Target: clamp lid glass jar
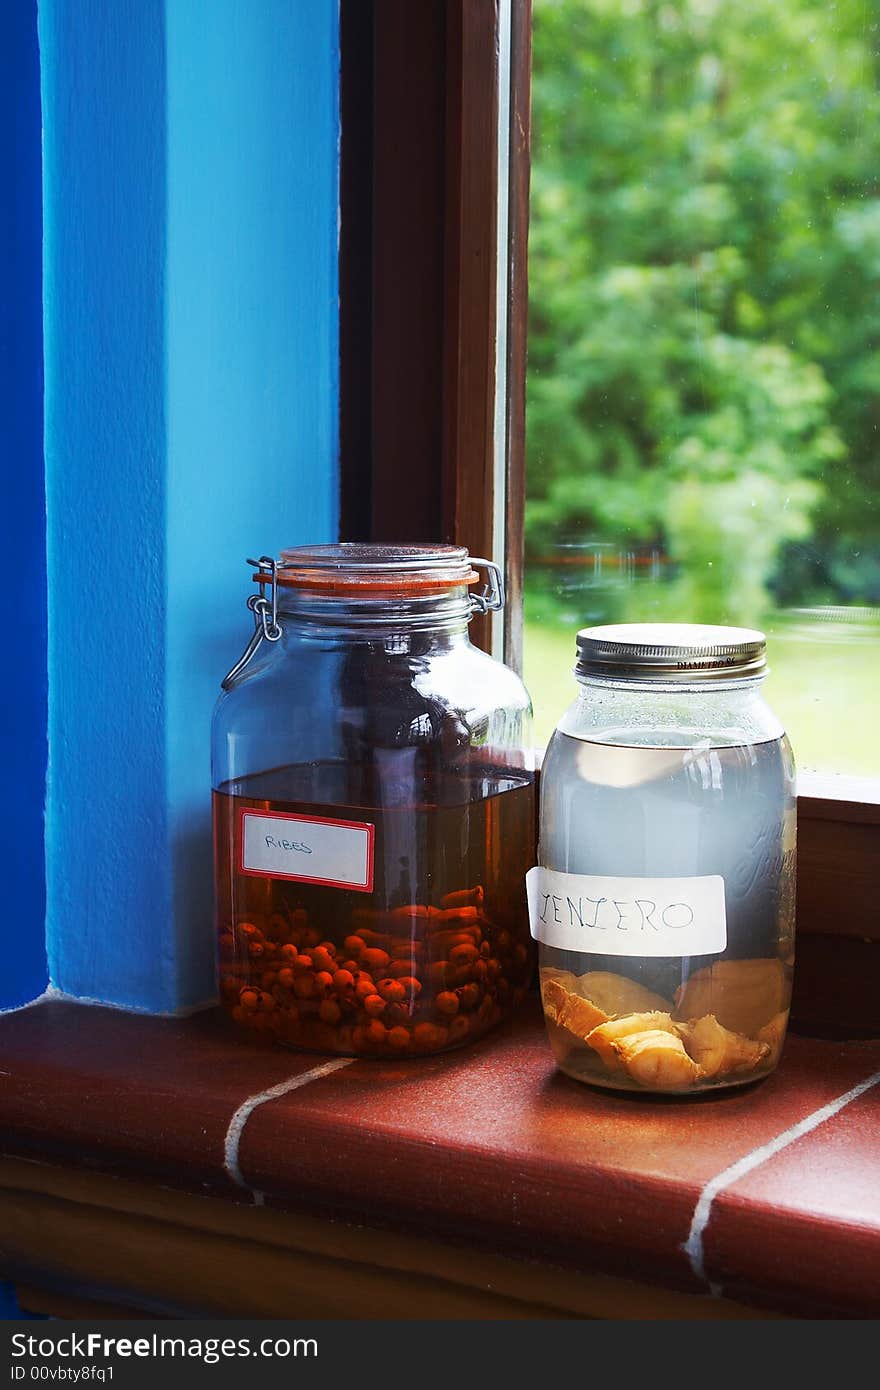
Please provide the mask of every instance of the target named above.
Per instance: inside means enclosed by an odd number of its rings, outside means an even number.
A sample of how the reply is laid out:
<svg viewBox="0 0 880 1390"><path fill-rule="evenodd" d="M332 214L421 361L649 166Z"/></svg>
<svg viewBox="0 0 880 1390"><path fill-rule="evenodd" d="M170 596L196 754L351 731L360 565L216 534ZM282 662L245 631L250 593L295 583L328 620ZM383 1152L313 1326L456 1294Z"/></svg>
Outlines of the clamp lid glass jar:
<svg viewBox="0 0 880 1390"><path fill-rule="evenodd" d="M586 628L577 635L579 696L558 722L542 770L539 865L528 874L532 930L538 941L542 996L550 1040L560 1068L579 1079L611 1088L688 1092L740 1084L767 1074L777 1063L787 1024L794 956L795 813L794 765L787 737L759 689L766 671L764 635L748 629L649 624Z"/></svg>
<svg viewBox="0 0 880 1390"><path fill-rule="evenodd" d="M526 991L533 963L523 880L533 854L534 783L528 694L516 674L469 643L471 615L503 606L501 572L460 547L342 544L291 549L255 562L254 637L226 680L213 717L213 753L216 896L221 998L238 1023L302 1048L361 1055L428 1054L475 1039L506 1015Z"/></svg>

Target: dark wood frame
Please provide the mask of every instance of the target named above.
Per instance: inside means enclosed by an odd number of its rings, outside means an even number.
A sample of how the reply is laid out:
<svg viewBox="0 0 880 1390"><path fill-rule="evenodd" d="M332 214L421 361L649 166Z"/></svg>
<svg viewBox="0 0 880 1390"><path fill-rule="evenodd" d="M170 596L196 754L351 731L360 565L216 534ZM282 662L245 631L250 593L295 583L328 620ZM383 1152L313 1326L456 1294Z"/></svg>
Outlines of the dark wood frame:
<svg viewBox="0 0 880 1390"><path fill-rule="evenodd" d="M508 458L505 655L515 666L521 663L522 500L524 485L524 442L531 0L512 0L510 186L506 304L497 305L499 4L490 0L342 0L341 13L341 534L345 539L447 541L465 544L473 554L492 557L495 486L496 329L499 312L507 315L508 385L504 444ZM474 639L487 646L488 624L474 623Z"/></svg>
<svg viewBox="0 0 880 1390"><path fill-rule="evenodd" d="M512 0L507 302L496 304L499 0L342 0L341 329L341 534L347 539L457 541L480 555L491 554L495 500L495 335L498 312L507 313L506 492L506 609L504 651L507 662L521 669L528 204L531 0ZM838 780L806 777L799 798L798 958L795 1017L803 1026L860 1033L880 1031L880 913L876 905L880 842L880 786L871 798ZM474 624L475 641L489 644L484 620Z"/></svg>

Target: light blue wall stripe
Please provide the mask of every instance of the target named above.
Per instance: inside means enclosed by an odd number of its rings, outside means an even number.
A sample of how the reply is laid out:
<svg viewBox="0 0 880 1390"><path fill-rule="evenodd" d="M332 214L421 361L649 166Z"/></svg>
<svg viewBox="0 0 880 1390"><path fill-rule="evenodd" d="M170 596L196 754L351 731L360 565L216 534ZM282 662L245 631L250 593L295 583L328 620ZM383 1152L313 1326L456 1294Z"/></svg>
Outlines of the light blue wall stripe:
<svg viewBox="0 0 880 1390"><path fill-rule="evenodd" d="M336 5L317 0L174 0L167 7L168 245L166 276L168 474L167 479L167 589L170 606L166 650L167 778L175 872L176 919L187 934L196 929L211 948L211 863L206 817L210 762L205 716L218 693L219 679L237 658L253 624L243 605L251 584L245 557L316 539L335 539L337 524L337 224L338 66ZM188 995L197 997L206 969L205 952L192 957L179 942Z"/></svg>
<svg viewBox="0 0 880 1390"><path fill-rule="evenodd" d="M334 0L42 0L41 15L45 141L46 429L50 602L50 771L47 839L50 967L54 984L72 994L164 1013L201 1002L213 993L208 730L220 678L247 637L245 555L299 541L332 539L336 532L338 55Z"/></svg>

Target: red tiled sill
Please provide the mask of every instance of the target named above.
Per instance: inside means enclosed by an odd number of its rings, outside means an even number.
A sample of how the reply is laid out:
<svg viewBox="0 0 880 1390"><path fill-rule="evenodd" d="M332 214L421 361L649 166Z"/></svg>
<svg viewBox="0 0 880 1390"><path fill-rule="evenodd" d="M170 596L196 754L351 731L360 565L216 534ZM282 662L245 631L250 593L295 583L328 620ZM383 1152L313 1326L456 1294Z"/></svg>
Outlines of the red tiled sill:
<svg viewBox="0 0 880 1390"><path fill-rule="evenodd" d="M601 1093L569 1080L554 1068L536 1001L531 1000L516 1020L479 1045L435 1059L393 1063L358 1061L320 1073L328 1059L242 1041L214 1011L185 1020L159 1019L53 1000L0 1017L0 1148L4 1154L154 1181L167 1186L479 1244L482 1250L525 1255L579 1271L610 1274L804 1317L876 1317L880 1311L880 1040L840 1042L790 1035L778 1072L759 1084L706 1099L647 1098Z"/></svg>

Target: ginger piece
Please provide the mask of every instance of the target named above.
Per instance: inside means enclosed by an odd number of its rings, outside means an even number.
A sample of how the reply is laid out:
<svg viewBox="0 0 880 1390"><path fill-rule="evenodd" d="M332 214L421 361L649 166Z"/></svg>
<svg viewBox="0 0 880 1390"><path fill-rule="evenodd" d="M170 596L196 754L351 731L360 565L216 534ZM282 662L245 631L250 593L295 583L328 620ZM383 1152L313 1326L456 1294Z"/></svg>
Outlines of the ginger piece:
<svg viewBox="0 0 880 1390"><path fill-rule="evenodd" d="M570 971L561 969L551 966L541 966L539 973L540 982L543 988L544 982L555 981L565 990L570 993L577 993L577 977Z"/></svg>
<svg viewBox="0 0 880 1390"><path fill-rule="evenodd" d="M782 1010L758 1031L757 1036L758 1040L768 1046L771 1064L775 1065L781 1052L786 1031L788 1016L788 1010Z"/></svg>
<svg viewBox="0 0 880 1390"><path fill-rule="evenodd" d="M626 976L611 972L595 971L577 977L574 987L581 996L589 1000L606 1014L608 1018L654 1011L667 1012L672 1008L669 1001Z"/></svg>
<svg viewBox="0 0 880 1390"><path fill-rule="evenodd" d="M645 1087L656 1090L685 1090L703 1077L703 1070L688 1054L681 1040L676 1034L657 1029L649 1030L622 1037L610 1044L632 1078Z"/></svg>
<svg viewBox="0 0 880 1390"><path fill-rule="evenodd" d="M694 1021L712 1014L721 1026L748 1038L756 1037L760 1029L788 1004L788 988L784 964L776 958L764 959L720 960L695 972L676 992L673 1018L677 1021Z"/></svg>
<svg viewBox="0 0 880 1390"><path fill-rule="evenodd" d="M567 988L561 979L549 975L541 971L541 993L545 1016L556 1022L560 1011L569 997L576 997L571 989Z"/></svg>
<svg viewBox="0 0 880 1390"><path fill-rule="evenodd" d="M611 1020L594 1028L585 1041L597 1052L608 1067L613 1070L620 1070L621 1063L614 1046L619 1040L630 1035L648 1031L674 1031L669 1012L654 1011L642 1013L633 1013L620 1018Z"/></svg>
<svg viewBox="0 0 880 1390"><path fill-rule="evenodd" d="M678 1023L677 1030L689 1055L702 1069L707 1078L754 1070L770 1053L770 1046L765 1041L754 1041L723 1027L711 1013L691 1023Z"/></svg>
<svg viewBox="0 0 880 1390"><path fill-rule="evenodd" d="M569 994L561 1007L557 1011L556 1023L581 1041L586 1041L590 1033L598 1026L608 1021L608 1016L589 1001L578 996Z"/></svg>

